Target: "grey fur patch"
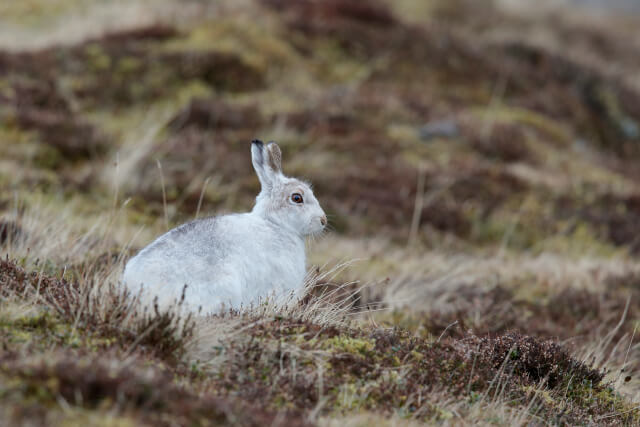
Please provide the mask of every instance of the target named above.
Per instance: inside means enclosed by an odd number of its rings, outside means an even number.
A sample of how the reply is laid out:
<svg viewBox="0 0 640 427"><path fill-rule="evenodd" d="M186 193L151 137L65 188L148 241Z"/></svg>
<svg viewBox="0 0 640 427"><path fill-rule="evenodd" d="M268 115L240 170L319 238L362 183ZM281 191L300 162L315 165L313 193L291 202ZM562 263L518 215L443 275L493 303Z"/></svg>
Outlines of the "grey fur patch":
<svg viewBox="0 0 640 427"><path fill-rule="evenodd" d="M275 142L272 141L267 144L267 150L269 154L268 159L268 163L271 169L275 172L281 172L282 168L281 164L282 156L281 151L279 147Z"/></svg>
<svg viewBox="0 0 640 427"><path fill-rule="evenodd" d="M204 221L201 219L197 219L199 220L194 220L183 224L179 226L172 230L172 234L183 235L181 234L186 234L190 232L194 229L195 229L199 222Z"/></svg>

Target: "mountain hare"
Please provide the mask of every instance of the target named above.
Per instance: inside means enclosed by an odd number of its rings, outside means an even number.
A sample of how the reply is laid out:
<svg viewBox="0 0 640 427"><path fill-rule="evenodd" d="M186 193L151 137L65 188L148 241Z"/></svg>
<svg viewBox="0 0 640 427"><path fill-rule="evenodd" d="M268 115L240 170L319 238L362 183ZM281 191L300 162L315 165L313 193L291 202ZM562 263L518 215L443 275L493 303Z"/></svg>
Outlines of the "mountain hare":
<svg viewBox="0 0 640 427"><path fill-rule="evenodd" d="M160 307L167 307L181 298L184 290L184 309L195 310L201 307L203 313L217 312L221 307L236 308L258 302L259 298L274 295L284 296L301 291L306 273L305 262L305 237L321 232L328 221L309 185L299 180L284 176L281 169L281 150L275 142L266 144L254 139L251 146L252 163L261 184L261 189L252 212L214 217L192 221L171 230L158 238L129 260L125 268L123 282L136 296L139 292L143 301L149 302L156 298Z"/></svg>

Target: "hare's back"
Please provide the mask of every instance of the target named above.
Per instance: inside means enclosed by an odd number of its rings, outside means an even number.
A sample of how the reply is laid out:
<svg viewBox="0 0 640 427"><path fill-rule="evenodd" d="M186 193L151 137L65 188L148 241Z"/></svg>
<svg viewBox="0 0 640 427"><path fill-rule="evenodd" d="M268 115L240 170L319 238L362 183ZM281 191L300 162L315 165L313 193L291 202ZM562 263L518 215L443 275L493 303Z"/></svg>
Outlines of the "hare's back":
<svg viewBox="0 0 640 427"><path fill-rule="evenodd" d="M162 282L169 283L181 283L188 278L192 280L204 271L209 276L225 255L225 246L218 231L217 218L208 218L189 222L173 229L158 238L142 250L127 263L123 278L126 283L136 285Z"/></svg>

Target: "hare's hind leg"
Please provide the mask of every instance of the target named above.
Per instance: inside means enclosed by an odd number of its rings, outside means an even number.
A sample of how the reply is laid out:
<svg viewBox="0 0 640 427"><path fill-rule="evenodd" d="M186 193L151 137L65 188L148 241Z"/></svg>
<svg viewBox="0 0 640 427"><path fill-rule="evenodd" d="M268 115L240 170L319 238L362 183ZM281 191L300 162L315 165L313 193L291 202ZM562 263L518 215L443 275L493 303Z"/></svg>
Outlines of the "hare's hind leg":
<svg viewBox="0 0 640 427"><path fill-rule="evenodd" d="M243 302L242 281L239 275L231 274L216 274L216 277L205 281L200 281L189 286L186 293L185 300L186 305L196 309L203 314L211 314L219 312L222 309L237 309L241 308Z"/></svg>

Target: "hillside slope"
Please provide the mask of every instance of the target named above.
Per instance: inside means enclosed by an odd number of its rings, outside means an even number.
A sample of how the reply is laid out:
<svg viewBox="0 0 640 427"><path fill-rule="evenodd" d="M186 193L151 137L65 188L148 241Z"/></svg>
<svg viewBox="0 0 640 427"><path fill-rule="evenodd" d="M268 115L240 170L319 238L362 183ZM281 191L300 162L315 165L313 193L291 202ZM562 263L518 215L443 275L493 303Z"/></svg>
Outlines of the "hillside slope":
<svg viewBox="0 0 640 427"><path fill-rule="evenodd" d="M387 424L433 422L456 424L636 424L639 350L635 344L640 298L640 70L637 22L634 17L597 17L575 13L531 14L498 5L506 2L436 1L272 0L209 2L90 2L33 0L0 7L0 138L0 328L1 417L12 423L104 425L272 424ZM250 209L259 185L250 166L248 140L277 140L283 150L285 173L309 179L329 218L332 231L310 245L311 268L317 271L305 302L292 311L266 305L212 319L176 319L163 313L139 313L115 287L125 259L167 228L198 216Z"/></svg>

